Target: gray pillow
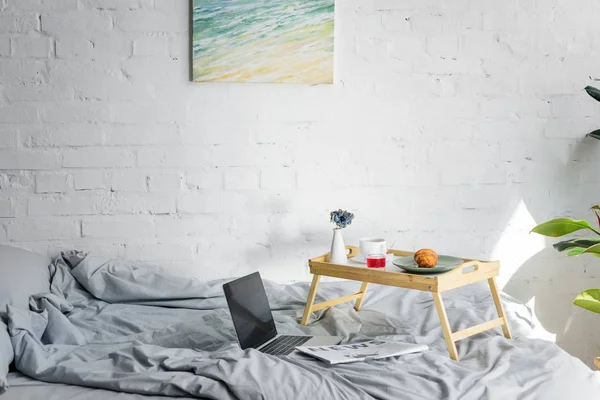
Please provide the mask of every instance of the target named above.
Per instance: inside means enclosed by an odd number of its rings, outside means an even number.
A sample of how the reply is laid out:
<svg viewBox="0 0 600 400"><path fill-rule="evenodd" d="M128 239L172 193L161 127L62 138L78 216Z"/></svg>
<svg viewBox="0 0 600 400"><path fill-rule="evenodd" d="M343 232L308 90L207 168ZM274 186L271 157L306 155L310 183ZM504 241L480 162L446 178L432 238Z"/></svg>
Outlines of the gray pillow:
<svg viewBox="0 0 600 400"><path fill-rule="evenodd" d="M8 334L6 325L0 319L0 395L4 393L8 389L7 377L9 366L13 360L13 349L11 343L10 338Z"/></svg>
<svg viewBox="0 0 600 400"><path fill-rule="evenodd" d="M35 253L9 246L0 245L0 395L7 389L6 377L10 363L13 361L14 354L6 326L2 320L8 303L19 308L29 309L29 295L48 292L50 287L49 258Z"/></svg>
<svg viewBox="0 0 600 400"><path fill-rule="evenodd" d="M7 303L20 308L29 309L29 296L40 293L45 293L49 291L50 281L50 275L48 266L50 262L50 258L38 254L14 247L0 245L0 311L5 312Z"/></svg>

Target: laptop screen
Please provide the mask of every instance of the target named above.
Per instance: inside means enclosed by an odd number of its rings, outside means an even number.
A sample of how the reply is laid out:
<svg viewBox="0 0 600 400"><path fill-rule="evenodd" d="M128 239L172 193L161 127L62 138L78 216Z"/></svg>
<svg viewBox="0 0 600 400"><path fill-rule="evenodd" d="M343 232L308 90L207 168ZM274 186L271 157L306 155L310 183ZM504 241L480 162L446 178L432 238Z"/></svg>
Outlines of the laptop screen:
<svg viewBox="0 0 600 400"><path fill-rule="evenodd" d="M257 272L222 285L237 334L240 345L242 349L255 348L276 336L277 332L264 287L259 273Z"/></svg>

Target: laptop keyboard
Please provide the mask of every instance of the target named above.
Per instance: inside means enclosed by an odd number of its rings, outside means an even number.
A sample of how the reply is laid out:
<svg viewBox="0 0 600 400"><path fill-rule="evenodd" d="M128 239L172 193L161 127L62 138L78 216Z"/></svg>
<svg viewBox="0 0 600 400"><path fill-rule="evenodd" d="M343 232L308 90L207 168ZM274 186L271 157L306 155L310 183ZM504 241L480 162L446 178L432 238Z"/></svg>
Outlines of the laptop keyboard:
<svg viewBox="0 0 600 400"><path fill-rule="evenodd" d="M287 355L293 352L296 346L300 346L312 338L312 336L303 336L283 335L278 337L266 346L260 349L260 352L267 354L279 356L280 355Z"/></svg>

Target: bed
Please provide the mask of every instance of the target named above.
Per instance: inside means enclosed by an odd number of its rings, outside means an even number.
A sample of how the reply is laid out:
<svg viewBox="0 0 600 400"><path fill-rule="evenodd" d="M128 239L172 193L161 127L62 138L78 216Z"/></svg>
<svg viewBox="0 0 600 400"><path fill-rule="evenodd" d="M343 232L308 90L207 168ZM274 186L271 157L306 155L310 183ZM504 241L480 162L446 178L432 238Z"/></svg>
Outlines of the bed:
<svg viewBox="0 0 600 400"><path fill-rule="evenodd" d="M117 260L107 260L69 251L49 265L50 289L30 297L30 310L8 304L6 318L15 354L14 366L20 371L8 374L9 387L2 399L96 399L137 399L173 397L231 399L539 399L593 398L600 396L600 375L553 344L533 337L530 310L507 296L502 297L515 339L508 340L494 330L460 341L458 348L461 362L449 358L433 302L426 293L374 285L359 313L348 303L315 313L306 328L299 324L308 290L308 283L285 285L266 282L266 288L279 332L287 334L332 334L344 336L344 342L358 342L373 337L428 345L431 350L385 360L330 366L298 353L278 358L239 348L221 287L224 281L203 282L195 279L170 275L161 270ZM489 291L478 285L449 292L445 299L453 331L489 320L496 312ZM323 300L356 291L359 284L351 282L323 283L319 296Z"/></svg>

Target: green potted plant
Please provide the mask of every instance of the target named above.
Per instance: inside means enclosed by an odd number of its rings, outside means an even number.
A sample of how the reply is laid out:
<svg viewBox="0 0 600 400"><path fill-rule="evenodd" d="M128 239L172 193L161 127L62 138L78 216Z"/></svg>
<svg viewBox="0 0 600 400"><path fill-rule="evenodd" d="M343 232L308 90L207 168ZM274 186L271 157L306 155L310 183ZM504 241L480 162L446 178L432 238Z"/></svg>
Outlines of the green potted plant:
<svg viewBox="0 0 600 400"><path fill-rule="evenodd" d="M553 245L555 249L561 252L567 251L567 256L578 256L584 254L589 254L600 258L600 232L592 227L587 220L574 220L566 218L557 218L535 226L531 231L549 237L561 237L579 231L586 230L591 232L598 237L590 238L574 238L562 241ZM600 289L595 288L583 291L574 299L574 304L585 309L596 313L600 313ZM596 216L600 226L600 205L595 205L592 209ZM600 130L596 131L600 136Z"/></svg>
<svg viewBox="0 0 600 400"><path fill-rule="evenodd" d="M600 90L591 86L587 86L585 89L586 91L591 97L600 102ZM588 137L589 136L596 139L600 139L600 129L598 129L588 134Z"/></svg>

